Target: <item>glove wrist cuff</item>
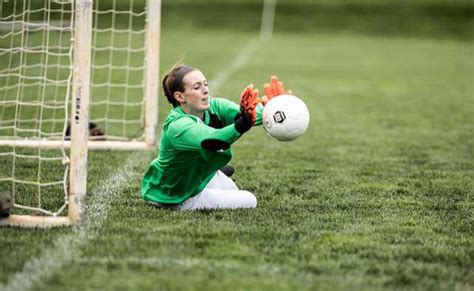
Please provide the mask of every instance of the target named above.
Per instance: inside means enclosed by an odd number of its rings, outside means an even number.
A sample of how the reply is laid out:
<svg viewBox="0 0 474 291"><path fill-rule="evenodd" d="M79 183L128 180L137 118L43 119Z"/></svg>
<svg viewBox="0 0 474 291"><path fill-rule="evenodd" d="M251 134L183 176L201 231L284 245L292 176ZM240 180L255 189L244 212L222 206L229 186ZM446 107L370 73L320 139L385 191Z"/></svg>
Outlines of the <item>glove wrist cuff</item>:
<svg viewBox="0 0 474 291"><path fill-rule="evenodd" d="M234 124L236 131L242 134L250 130L252 126L251 121L246 118L242 115L238 114L240 115L236 116L235 122Z"/></svg>

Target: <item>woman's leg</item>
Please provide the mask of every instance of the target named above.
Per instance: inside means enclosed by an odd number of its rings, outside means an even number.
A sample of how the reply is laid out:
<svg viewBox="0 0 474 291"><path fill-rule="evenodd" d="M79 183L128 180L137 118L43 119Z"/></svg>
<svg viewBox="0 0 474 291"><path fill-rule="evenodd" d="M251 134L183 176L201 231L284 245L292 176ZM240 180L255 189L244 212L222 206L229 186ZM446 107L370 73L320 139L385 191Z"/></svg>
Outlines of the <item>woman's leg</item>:
<svg viewBox="0 0 474 291"><path fill-rule="evenodd" d="M187 210L210 209L224 209L247 208L255 208L257 205L257 200L255 196L251 193L247 191L241 190L227 190L206 188L195 196L186 200L186 201L176 207L180 210Z"/></svg>
<svg viewBox="0 0 474 291"><path fill-rule="evenodd" d="M224 172L218 171L217 171L213 178L212 178L206 186L206 188L214 189L229 190L238 190L238 188L234 181L223 173Z"/></svg>
<svg viewBox="0 0 474 291"><path fill-rule="evenodd" d="M210 181L204 190L195 196L188 199L181 204L177 205L167 205L158 203L148 202L152 205L174 210L191 210L204 209L247 208L255 208L257 204L256 198L252 193L243 190L239 190L234 181L219 170Z"/></svg>

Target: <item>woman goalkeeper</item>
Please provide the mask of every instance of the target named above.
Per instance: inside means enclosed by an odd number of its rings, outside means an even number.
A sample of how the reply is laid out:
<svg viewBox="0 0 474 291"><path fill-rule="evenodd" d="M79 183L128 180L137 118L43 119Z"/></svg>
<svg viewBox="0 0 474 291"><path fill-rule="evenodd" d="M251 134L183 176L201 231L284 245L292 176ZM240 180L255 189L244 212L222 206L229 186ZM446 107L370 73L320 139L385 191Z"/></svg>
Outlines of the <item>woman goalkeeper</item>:
<svg viewBox="0 0 474 291"><path fill-rule="evenodd" d="M271 84L264 84L265 94L260 100L257 89L251 85L247 86L243 91L240 97L240 106L226 99L210 97L207 80L200 70L184 65L175 65L163 79L163 88L166 98L174 107L167 116L163 125L159 157L152 161L141 185L141 195L144 200L152 204L173 209L184 210L228 208L255 208L257 204L256 197L250 192L238 189L235 183L220 170L232 159L232 153L230 146L254 125L261 124L261 114L268 99L284 93L283 85L273 76Z"/></svg>

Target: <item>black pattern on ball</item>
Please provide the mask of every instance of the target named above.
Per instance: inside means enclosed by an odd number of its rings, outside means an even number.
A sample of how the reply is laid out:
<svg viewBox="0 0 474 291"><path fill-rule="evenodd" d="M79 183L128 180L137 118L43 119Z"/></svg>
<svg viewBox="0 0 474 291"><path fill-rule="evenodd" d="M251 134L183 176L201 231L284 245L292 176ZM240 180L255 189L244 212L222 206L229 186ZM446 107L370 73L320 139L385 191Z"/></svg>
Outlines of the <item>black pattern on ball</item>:
<svg viewBox="0 0 474 291"><path fill-rule="evenodd" d="M285 113L282 111L276 111L273 116L274 121L277 123L283 123L286 118Z"/></svg>

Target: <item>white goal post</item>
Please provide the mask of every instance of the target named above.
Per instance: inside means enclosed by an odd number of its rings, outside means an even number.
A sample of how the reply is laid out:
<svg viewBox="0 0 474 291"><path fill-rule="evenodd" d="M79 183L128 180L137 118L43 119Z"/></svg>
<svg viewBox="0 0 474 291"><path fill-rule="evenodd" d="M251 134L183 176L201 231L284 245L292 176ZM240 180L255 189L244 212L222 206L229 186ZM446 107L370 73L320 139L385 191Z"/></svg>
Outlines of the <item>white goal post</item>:
<svg viewBox="0 0 474 291"><path fill-rule="evenodd" d="M161 0L125 1L112 0L113 9L104 9L99 0L10 0L8 9L0 10L0 110L0 190L11 193L15 208L21 211L0 220L0 225L12 225L38 227L79 224L85 220L85 203L88 149L102 149L145 150L154 148L156 135L158 100L159 49L161 5ZM103 131L98 136L90 136L91 122ZM62 197L51 199L53 193L63 193ZM0 0L0 7L5 3Z"/></svg>

